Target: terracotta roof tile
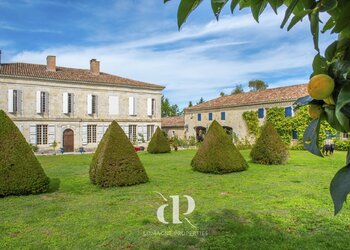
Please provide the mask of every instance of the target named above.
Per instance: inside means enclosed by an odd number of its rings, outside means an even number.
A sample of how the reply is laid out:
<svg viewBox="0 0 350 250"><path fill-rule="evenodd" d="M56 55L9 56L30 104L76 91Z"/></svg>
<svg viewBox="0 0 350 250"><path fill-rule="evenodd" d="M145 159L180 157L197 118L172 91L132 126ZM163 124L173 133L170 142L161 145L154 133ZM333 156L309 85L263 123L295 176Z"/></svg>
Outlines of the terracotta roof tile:
<svg viewBox="0 0 350 250"><path fill-rule="evenodd" d="M61 67L56 67L56 71L46 71L46 65L42 65L25 63L9 63L7 64L1 64L0 75L12 76L17 77L25 77L41 79L56 80L62 81L83 82L89 82L99 84L113 84L123 86L130 86L163 89L164 86L137 81L101 72L99 75L93 75L90 70L84 69L80 69Z"/></svg>
<svg viewBox="0 0 350 250"><path fill-rule="evenodd" d="M164 117L161 119L161 123L162 127L184 127L185 125L185 121L184 116L177 116L175 117Z"/></svg>
<svg viewBox="0 0 350 250"><path fill-rule="evenodd" d="M211 109L227 107L235 107L251 105L267 103L272 103L288 101L293 101L301 97L308 95L307 88L307 84L300 84L291 86L283 87L268 89L255 92L250 92L230 95L217 98L194 106L187 108L186 107L186 111L192 111L206 109Z"/></svg>

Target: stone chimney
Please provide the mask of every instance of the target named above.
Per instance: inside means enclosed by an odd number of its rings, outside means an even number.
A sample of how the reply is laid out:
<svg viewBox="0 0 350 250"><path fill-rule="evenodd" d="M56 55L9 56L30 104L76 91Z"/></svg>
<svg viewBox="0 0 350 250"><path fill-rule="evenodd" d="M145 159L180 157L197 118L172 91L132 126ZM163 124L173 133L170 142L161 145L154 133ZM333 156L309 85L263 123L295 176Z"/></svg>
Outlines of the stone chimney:
<svg viewBox="0 0 350 250"><path fill-rule="evenodd" d="M94 75L99 75L100 73L100 62L95 59L91 59L90 62L90 72Z"/></svg>
<svg viewBox="0 0 350 250"><path fill-rule="evenodd" d="M55 72L56 70L56 56L50 55L48 56L47 57L47 71L50 71Z"/></svg>

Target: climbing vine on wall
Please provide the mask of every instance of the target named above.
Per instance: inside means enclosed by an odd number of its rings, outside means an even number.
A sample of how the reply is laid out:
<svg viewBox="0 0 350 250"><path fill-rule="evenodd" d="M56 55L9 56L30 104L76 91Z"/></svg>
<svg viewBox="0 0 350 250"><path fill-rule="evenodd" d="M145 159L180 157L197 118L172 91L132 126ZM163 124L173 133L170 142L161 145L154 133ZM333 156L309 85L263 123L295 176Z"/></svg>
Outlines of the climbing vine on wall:
<svg viewBox="0 0 350 250"><path fill-rule="evenodd" d="M256 136L258 135L259 125L258 116L258 112L256 111L247 111L242 114L243 118L246 123L248 130L249 134Z"/></svg>

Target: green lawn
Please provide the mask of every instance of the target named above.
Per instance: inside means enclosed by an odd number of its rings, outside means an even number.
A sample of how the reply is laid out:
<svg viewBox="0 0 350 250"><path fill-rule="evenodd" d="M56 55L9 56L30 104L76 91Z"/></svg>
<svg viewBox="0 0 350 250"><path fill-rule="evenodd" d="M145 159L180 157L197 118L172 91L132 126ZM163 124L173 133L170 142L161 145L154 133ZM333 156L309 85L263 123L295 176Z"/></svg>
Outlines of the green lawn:
<svg viewBox="0 0 350 250"><path fill-rule="evenodd" d="M188 150L159 155L139 154L150 178L150 183L130 187L103 189L89 184L88 171L91 155L44 156L39 158L47 174L52 180L52 189L50 193L20 197L9 197L0 199L0 249L169 249L347 249L350 243L350 207L346 205L338 216L333 217L333 207L328 188L330 181L338 169L344 165L345 153L337 151L334 158L318 158L306 152L291 151L289 164L281 166L264 166L250 163L250 168L244 172L221 175L202 174L191 170L190 163L195 151ZM165 203L156 192L161 192L164 196L175 195L191 195L196 202L195 211L186 217L198 228L193 228L182 218L184 224L172 225L165 225L159 222L156 216L157 208ZM181 211L185 212L187 207L186 199L181 199ZM171 202L166 211L166 218L171 221ZM248 159L249 151L243 151L244 156Z"/></svg>

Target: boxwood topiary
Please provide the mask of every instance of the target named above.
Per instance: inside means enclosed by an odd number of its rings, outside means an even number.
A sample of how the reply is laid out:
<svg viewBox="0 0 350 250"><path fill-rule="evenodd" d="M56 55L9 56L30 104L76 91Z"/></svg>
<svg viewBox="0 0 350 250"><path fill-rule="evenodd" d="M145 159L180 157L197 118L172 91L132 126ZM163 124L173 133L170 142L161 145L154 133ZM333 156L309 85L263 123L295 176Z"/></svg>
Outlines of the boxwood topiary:
<svg viewBox="0 0 350 250"><path fill-rule="evenodd" d="M144 168L133 146L121 128L116 121L113 121L107 130L98 146L91 163L89 172L91 181L92 183L101 187L125 186L148 182L148 177Z"/></svg>
<svg viewBox="0 0 350 250"><path fill-rule="evenodd" d="M49 179L46 175L41 165L35 156L30 145L26 141L22 134L14 123L6 114L3 110L0 110L0 197L11 195L24 195L41 193L47 191L49 184Z"/></svg>
<svg viewBox="0 0 350 250"><path fill-rule="evenodd" d="M270 123L266 122L262 128L260 137L257 139L256 143L251 151L250 155L254 163L256 163L269 165L274 164L282 164L286 162L288 158L288 151L287 147L283 142L281 137Z"/></svg>
<svg viewBox="0 0 350 250"><path fill-rule="evenodd" d="M217 121L213 121L209 128L208 132L205 137L203 142L196 154L192 160L191 165L194 170L201 172L219 174L242 171L248 169L248 164L240 153L235 146L230 138L225 131Z"/></svg>
<svg viewBox="0 0 350 250"><path fill-rule="evenodd" d="M157 153L167 153L171 151L170 144L169 140L166 137L160 128L158 127L155 132L151 139L151 140L148 146L147 151L150 153L156 154Z"/></svg>

